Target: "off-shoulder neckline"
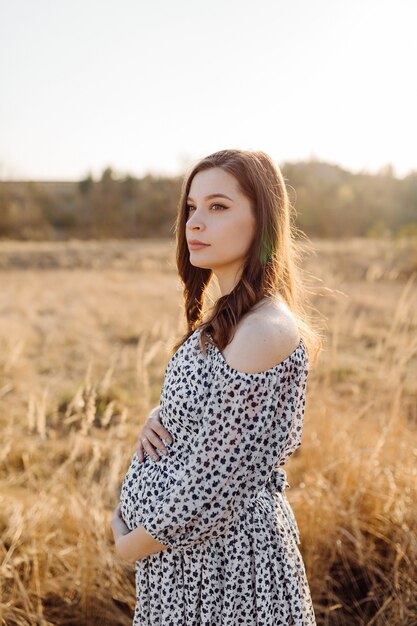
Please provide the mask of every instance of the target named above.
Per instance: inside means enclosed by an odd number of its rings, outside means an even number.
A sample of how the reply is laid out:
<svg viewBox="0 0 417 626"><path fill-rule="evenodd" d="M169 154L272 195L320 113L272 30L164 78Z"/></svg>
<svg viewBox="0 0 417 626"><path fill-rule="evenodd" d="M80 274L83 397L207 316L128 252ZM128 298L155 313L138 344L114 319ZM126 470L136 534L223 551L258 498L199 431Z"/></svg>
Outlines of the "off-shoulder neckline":
<svg viewBox="0 0 417 626"><path fill-rule="evenodd" d="M305 353L305 345L302 337L301 336L298 344L295 348L286 358L270 368L259 372L243 372L232 367L226 360L223 354L216 345L209 343L208 344L214 351L220 357L221 361L226 369L237 375L245 377L254 377L263 376L274 373L275 371L279 370L289 361L293 359L300 350ZM213 340L211 333L207 332L207 335ZM201 329L197 329L199 332L200 335Z"/></svg>

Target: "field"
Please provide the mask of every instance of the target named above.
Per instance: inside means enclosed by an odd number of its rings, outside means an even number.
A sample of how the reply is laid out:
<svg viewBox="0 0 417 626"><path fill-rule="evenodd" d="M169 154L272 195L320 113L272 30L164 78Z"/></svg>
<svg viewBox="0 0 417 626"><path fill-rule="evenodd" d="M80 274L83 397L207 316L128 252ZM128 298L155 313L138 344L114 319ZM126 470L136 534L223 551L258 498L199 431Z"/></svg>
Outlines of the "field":
<svg viewBox="0 0 417 626"><path fill-rule="evenodd" d="M0 552L0 612L2 625L130 626L135 602L134 567L119 561L114 554L110 518L142 424L151 408L158 404L164 372L174 341L184 328L181 288L176 270L174 243L161 240L47 243L0 242ZM286 467L290 489L286 491L300 527L302 551L319 625L415 626L417 622L417 246L415 241L384 241L358 239L341 241L313 240L306 250L303 267L310 286L312 311L323 328L324 348L309 374L303 442Z"/></svg>

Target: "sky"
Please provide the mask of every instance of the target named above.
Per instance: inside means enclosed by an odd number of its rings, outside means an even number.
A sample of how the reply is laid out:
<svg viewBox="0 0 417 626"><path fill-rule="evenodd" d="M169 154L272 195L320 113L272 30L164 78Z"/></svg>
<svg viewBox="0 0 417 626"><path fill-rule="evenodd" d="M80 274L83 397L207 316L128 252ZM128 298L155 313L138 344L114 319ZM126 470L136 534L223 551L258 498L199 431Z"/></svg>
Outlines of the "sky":
<svg viewBox="0 0 417 626"><path fill-rule="evenodd" d="M226 148L265 150L280 164L313 158L339 165L354 172L365 171L373 173L390 163L399 178L417 169L416 0L162 0L0 0L0 180L79 180L90 174L98 178L106 167L112 167L116 175L180 174L210 152Z"/></svg>

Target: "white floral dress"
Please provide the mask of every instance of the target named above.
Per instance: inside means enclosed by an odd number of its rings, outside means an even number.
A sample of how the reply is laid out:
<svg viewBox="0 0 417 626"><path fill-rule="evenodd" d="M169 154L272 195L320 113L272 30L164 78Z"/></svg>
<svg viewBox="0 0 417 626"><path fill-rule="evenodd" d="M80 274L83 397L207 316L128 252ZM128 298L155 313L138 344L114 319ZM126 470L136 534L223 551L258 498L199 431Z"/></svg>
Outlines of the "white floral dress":
<svg viewBox="0 0 417 626"><path fill-rule="evenodd" d="M123 482L120 496L122 516L130 531L142 524L154 538L169 547L136 562L136 604L133 626L313 626L316 621L304 565L298 546L300 540L298 527L284 490L288 485L282 466L300 445L309 365L306 349L302 339L297 347L284 361L261 373L243 373L231 367L217 347L207 342L207 357L201 352L199 328L174 353L167 366L160 401L160 419L173 438L170 454L156 462L146 454L144 462L140 463L135 452Z"/></svg>

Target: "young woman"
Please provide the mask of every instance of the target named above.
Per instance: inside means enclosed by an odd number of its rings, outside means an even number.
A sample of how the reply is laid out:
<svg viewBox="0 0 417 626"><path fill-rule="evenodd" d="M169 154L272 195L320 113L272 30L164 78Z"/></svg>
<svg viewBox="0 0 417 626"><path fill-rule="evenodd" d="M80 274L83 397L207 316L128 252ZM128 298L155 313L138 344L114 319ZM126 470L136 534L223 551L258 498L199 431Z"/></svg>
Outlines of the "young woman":
<svg viewBox="0 0 417 626"><path fill-rule="evenodd" d="M316 621L304 565L298 546L300 539L297 524L285 494L286 472L281 468L300 445L305 403L306 382L313 350L315 356L322 341L306 321L302 302L297 250L284 178L272 159L262 151L222 150L201 160L184 180L176 224L178 272L183 282L187 331L175 347L166 369L160 404L150 415L141 434L141 441L122 484L120 504L113 513L112 526L118 556L136 565L137 601L133 625L163 624L167 626L241 626L316 625ZM217 278L221 295L204 320L202 312L206 289L213 275Z"/></svg>

